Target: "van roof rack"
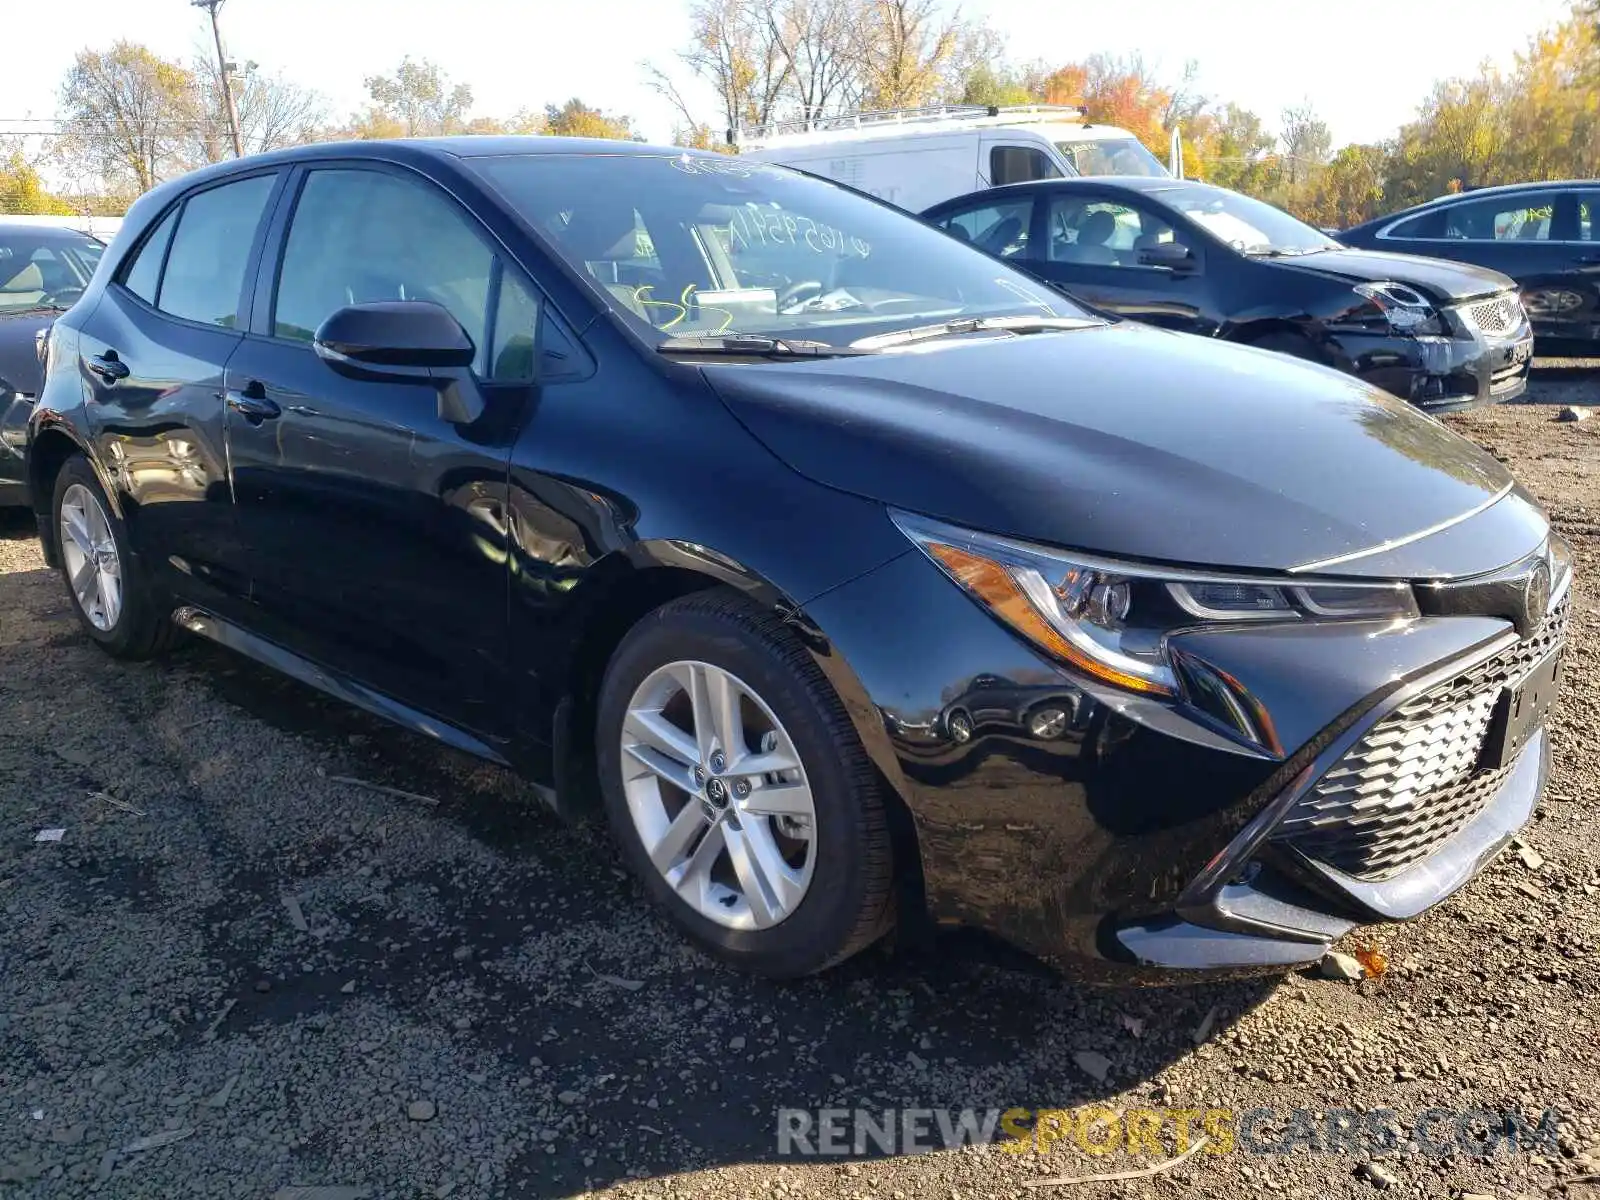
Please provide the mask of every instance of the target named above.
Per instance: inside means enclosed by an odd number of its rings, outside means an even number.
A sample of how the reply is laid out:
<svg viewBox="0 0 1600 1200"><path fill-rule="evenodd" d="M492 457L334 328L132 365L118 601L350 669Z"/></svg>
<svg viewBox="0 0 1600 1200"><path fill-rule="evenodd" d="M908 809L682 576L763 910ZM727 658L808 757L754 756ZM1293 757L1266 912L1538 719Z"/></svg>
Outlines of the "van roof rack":
<svg viewBox="0 0 1600 1200"><path fill-rule="evenodd" d="M728 131L727 140L731 146L746 140L767 141L781 137L832 131L951 120L966 120L1037 116L1060 117L1069 115L1087 120L1087 108L1081 105L1034 104L1005 106L989 105L946 104L940 105L864 111L825 117L793 118L746 127L738 126Z"/></svg>

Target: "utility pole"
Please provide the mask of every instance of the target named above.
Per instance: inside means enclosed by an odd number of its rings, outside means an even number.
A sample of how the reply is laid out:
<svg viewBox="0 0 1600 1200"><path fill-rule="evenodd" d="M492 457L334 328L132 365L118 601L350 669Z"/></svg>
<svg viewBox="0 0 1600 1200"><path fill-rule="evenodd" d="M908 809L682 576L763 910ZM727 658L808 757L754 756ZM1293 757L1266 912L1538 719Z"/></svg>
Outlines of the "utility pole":
<svg viewBox="0 0 1600 1200"><path fill-rule="evenodd" d="M241 158L244 154L235 99L232 91L230 65L225 56L218 18L218 11L225 0L191 0L192 6L205 9L209 12L217 55L220 82L225 102L225 109L235 156Z"/></svg>

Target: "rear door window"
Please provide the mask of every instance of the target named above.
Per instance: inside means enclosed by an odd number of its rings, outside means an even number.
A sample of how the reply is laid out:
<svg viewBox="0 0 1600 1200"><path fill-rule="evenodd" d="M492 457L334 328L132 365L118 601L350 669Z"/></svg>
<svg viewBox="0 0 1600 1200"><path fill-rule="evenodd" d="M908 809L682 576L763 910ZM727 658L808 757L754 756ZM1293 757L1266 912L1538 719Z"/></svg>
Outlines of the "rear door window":
<svg viewBox="0 0 1600 1200"><path fill-rule="evenodd" d="M1484 199L1453 204L1444 210L1442 235L1445 239L1476 241L1547 241L1552 239L1557 192L1488 197Z"/></svg>
<svg viewBox="0 0 1600 1200"><path fill-rule="evenodd" d="M938 225L960 240L966 241L985 252L1004 258L1027 258L1033 206L1032 197L1019 197L1003 200L990 200L938 218Z"/></svg>
<svg viewBox="0 0 1600 1200"><path fill-rule="evenodd" d="M239 302L255 234L275 185L276 175L262 175L208 189L188 197L179 217L159 286L157 308L179 318L232 328L238 325Z"/></svg>
<svg viewBox="0 0 1600 1200"><path fill-rule="evenodd" d="M156 303L163 263L177 220L177 208L166 215L136 253L132 261L124 270L122 285L152 306Z"/></svg>

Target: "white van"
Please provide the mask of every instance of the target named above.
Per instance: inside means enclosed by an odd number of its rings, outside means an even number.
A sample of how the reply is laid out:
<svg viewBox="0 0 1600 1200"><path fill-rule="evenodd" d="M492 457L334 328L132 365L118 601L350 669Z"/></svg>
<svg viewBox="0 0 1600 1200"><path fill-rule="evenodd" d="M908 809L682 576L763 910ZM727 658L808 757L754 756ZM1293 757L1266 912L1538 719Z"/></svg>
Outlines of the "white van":
<svg viewBox="0 0 1600 1200"><path fill-rule="evenodd" d="M1082 107L1037 105L1011 107L951 106L871 112L807 122L793 121L730 131L742 157L787 165L840 182L917 213L940 201L993 186L1061 176L1090 175L1166 176L1170 172L1131 133L1115 127L1089 123Z"/></svg>

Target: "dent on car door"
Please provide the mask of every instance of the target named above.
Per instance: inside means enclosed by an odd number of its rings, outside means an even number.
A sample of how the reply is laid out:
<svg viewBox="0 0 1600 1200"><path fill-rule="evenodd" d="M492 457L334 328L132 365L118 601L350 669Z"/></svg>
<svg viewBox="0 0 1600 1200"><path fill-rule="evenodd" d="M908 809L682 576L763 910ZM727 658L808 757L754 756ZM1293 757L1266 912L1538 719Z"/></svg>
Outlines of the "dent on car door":
<svg viewBox="0 0 1600 1200"><path fill-rule="evenodd" d="M280 181L280 173L270 172L231 181L190 194L171 209L124 262L77 338L81 372L89 392L88 422L97 455L110 477L138 551L177 593L225 608L242 601L248 590L248 572L237 530L229 486L221 393L225 365L241 340L240 327L249 309L244 285L253 248Z"/></svg>
<svg viewBox="0 0 1600 1200"><path fill-rule="evenodd" d="M249 546L261 632L313 660L422 711L494 739L504 731L507 617L506 477L509 447L530 395L531 335L520 330L523 287L470 215L432 182L410 173L356 166L329 166L304 172L292 210L278 219L269 240L280 262L251 332L229 364L227 432L240 525ZM446 308L479 349L468 386L487 403L481 417L462 424L441 411L440 392L425 382L355 377L335 370L312 349L313 334L330 315L348 305L382 301L426 302Z"/></svg>

